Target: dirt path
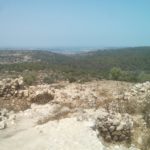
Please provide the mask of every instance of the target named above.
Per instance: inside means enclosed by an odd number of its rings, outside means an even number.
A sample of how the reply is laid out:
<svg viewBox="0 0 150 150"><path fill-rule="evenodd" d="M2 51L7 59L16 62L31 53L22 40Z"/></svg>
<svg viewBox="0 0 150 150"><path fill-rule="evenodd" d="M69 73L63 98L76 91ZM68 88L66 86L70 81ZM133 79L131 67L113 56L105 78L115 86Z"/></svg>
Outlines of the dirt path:
<svg viewBox="0 0 150 150"><path fill-rule="evenodd" d="M9 136L5 136L7 137L2 136L2 132L1 131L0 140L0 149L3 150L55 150L103 150L104 147L97 137L95 132L89 127L87 122L80 122L78 121L74 118L67 118L57 122L59 121L53 121L43 125L39 126L31 127L27 129L22 130L13 130L17 132L13 132L12 128L10 132L9 128L5 133L5 135L9 135L6 132L9 133L7 132L13 133ZM23 125L22 124L22 129L23 129Z"/></svg>

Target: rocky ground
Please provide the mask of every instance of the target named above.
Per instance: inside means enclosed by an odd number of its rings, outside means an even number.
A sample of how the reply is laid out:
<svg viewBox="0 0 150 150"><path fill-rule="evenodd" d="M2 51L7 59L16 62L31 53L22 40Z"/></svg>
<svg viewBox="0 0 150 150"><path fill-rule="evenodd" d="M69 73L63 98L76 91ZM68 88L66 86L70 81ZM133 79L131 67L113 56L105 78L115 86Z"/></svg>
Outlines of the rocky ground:
<svg viewBox="0 0 150 150"><path fill-rule="evenodd" d="M32 86L28 87L24 85L22 76L16 79L5 79L0 82L0 149L3 150L60 150L72 150L76 149L81 150L128 150L126 149L135 150L149 150L148 144L150 139L149 131L150 111L148 106L150 101L149 97L150 93L150 82L138 84L133 84L124 82L110 81L95 81L83 84L62 82L57 84Z"/></svg>

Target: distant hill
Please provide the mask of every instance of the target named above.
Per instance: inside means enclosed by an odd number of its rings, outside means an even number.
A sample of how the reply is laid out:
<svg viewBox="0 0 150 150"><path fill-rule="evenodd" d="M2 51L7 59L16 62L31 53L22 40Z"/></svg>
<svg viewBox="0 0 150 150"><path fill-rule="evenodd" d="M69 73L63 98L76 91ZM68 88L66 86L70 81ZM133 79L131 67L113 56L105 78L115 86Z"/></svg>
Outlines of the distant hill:
<svg viewBox="0 0 150 150"><path fill-rule="evenodd" d="M150 73L150 47L137 47L129 48L131 47L127 48L121 48L101 50L94 51L77 54L71 55L60 54L48 51L32 50L33 51L26 50L20 51L16 50L12 51L13 50L9 51L3 50L5 51L0 51L0 68L1 72L6 71L19 71L30 70L34 71L43 70L52 70L57 71L64 74L74 76L88 76L97 77L108 78L110 70L114 67L116 67L129 72L135 72L133 73L138 74L141 72Z"/></svg>
<svg viewBox="0 0 150 150"><path fill-rule="evenodd" d="M89 67L94 67L98 69L102 69L106 70L111 68L115 66L127 70L141 70L150 71L150 47L135 47L133 48L124 48L116 49L98 50L93 52L89 52L82 55L78 55L76 56L76 60L84 67L89 65Z"/></svg>

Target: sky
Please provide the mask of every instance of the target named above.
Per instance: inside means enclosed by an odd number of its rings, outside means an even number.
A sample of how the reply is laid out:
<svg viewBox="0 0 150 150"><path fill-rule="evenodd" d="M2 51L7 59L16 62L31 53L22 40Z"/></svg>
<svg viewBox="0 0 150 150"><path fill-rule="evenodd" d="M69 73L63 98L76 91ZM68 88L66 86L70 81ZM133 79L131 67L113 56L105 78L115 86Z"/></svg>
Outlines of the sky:
<svg viewBox="0 0 150 150"><path fill-rule="evenodd" d="M38 48L65 47L114 47L137 46L150 46L150 0L0 0L0 47L18 47L23 48L25 47L34 48L34 47Z"/></svg>

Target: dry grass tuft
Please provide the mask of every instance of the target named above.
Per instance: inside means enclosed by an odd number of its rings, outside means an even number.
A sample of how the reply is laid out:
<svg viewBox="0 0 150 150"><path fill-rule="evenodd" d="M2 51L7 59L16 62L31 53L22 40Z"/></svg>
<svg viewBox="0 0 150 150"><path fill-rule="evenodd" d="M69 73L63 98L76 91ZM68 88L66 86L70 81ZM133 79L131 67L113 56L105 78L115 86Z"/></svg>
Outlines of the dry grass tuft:
<svg viewBox="0 0 150 150"><path fill-rule="evenodd" d="M44 92L46 93L39 94L36 96L30 99L32 100L29 100L33 103L39 104L43 104L47 103L55 98L54 97L53 95L48 93L49 92Z"/></svg>
<svg viewBox="0 0 150 150"><path fill-rule="evenodd" d="M63 104L56 108L53 113L48 115L48 116L42 118L37 121L37 125L38 123L39 125L47 123L47 122L57 120L58 121L65 118L69 117L69 113L70 114L73 112L72 109L73 108L71 104L72 103L63 103Z"/></svg>
<svg viewBox="0 0 150 150"><path fill-rule="evenodd" d="M67 118L69 116L69 112L60 112L53 115L50 115L38 120L37 123L39 125L47 123L47 122L57 120L58 121L62 119Z"/></svg>

